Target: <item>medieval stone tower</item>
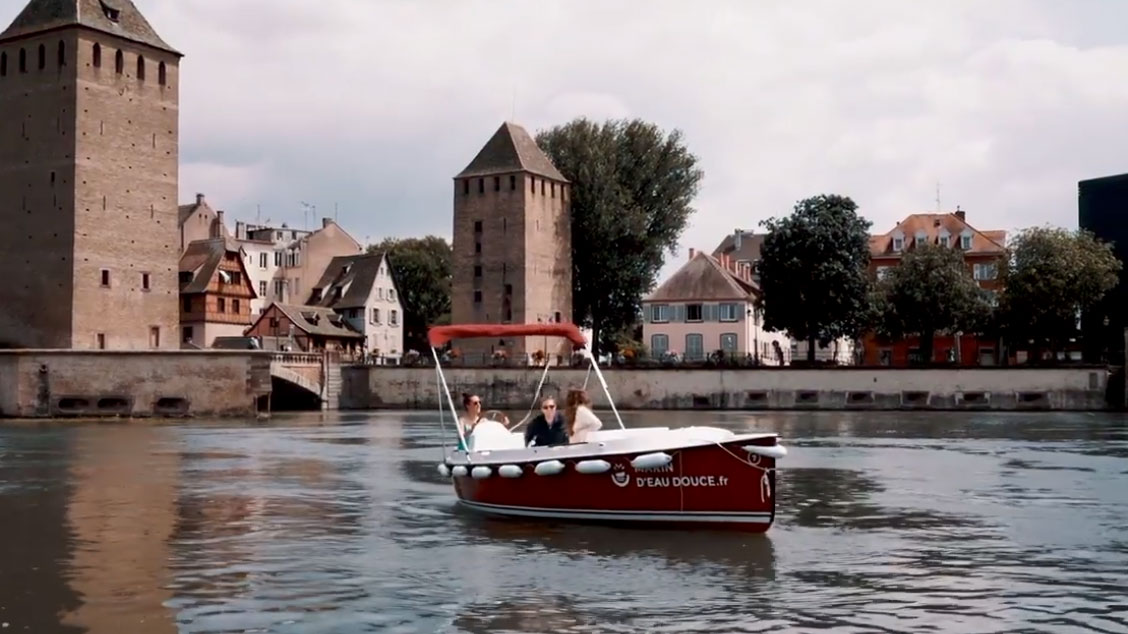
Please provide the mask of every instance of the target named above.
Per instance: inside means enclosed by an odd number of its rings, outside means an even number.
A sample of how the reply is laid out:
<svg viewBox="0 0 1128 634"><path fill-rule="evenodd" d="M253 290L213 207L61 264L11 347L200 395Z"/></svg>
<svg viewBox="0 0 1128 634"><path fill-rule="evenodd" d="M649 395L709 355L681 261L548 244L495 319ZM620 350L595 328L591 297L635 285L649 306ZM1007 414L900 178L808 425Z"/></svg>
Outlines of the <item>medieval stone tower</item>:
<svg viewBox="0 0 1128 634"><path fill-rule="evenodd" d="M570 185L523 127L505 122L464 170L454 178L452 323L509 323L570 322L572 317ZM514 360L541 351L548 355L568 354L564 340L531 337L502 340L456 341L455 346L469 358L502 349Z"/></svg>
<svg viewBox="0 0 1128 634"><path fill-rule="evenodd" d="M160 38L130 0L32 0L0 36L0 269L7 279L0 286L0 346L93 349L166 349L178 347L178 66L181 55Z"/></svg>

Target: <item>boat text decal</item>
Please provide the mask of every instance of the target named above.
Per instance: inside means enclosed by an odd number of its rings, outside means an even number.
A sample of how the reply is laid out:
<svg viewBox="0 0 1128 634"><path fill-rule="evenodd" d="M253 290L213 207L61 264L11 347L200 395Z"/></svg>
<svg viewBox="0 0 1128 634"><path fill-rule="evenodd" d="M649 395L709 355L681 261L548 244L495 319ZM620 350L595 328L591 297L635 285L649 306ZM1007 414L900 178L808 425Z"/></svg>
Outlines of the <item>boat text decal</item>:
<svg viewBox="0 0 1128 634"><path fill-rule="evenodd" d="M727 486L729 479L725 476L684 476L662 477L635 477L636 485L641 488L652 487L714 487Z"/></svg>

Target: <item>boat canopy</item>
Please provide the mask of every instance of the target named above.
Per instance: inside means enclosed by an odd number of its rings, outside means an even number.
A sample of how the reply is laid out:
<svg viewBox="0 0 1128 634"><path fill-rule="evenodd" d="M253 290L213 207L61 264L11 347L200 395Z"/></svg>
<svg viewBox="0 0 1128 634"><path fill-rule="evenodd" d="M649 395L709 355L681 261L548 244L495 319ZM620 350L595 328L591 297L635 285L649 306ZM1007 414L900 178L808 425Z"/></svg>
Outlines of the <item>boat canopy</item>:
<svg viewBox="0 0 1128 634"><path fill-rule="evenodd" d="M571 323L539 323L535 324L464 324L444 326L436 326L429 329L428 338L430 345L435 349L454 339L530 336L543 336L564 337L578 347L587 347L587 342L578 327Z"/></svg>

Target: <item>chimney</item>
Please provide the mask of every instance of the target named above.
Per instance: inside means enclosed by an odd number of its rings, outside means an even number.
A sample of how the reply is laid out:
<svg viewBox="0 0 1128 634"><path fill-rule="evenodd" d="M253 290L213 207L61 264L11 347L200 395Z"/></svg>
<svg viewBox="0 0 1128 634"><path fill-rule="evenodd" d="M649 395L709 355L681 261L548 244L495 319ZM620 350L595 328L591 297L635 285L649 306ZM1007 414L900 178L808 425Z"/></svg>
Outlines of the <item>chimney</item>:
<svg viewBox="0 0 1128 634"><path fill-rule="evenodd" d="M696 254L696 249L692 248L689 248L689 260L693 260L695 258Z"/></svg>
<svg viewBox="0 0 1128 634"><path fill-rule="evenodd" d="M322 228L325 228L329 226L329 225L332 221L332 219L327 217L323 217L322 222Z"/></svg>
<svg viewBox="0 0 1128 634"><path fill-rule="evenodd" d="M236 221L235 226L235 235L236 239L242 240L246 239L246 225L241 221Z"/></svg>
<svg viewBox="0 0 1128 634"><path fill-rule="evenodd" d="M743 232L740 228L736 228L734 232L734 248L737 252L741 249L742 243Z"/></svg>
<svg viewBox="0 0 1128 634"><path fill-rule="evenodd" d="M222 210L218 210L216 211L217 219L218 221L221 226L224 225L225 212Z"/></svg>
<svg viewBox="0 0 1128 634"><path fill-rule="evenodd" d="M966 211L961 210L958 205L954 215L962 221L966 222Z"/></svg>
<svg viewBox="0 0 1128 634"><path fill-rule="evenodd" d="M205 200L205 195L202 193L197 193L196 196L196 205L200 205L204 204Z"/></svg>

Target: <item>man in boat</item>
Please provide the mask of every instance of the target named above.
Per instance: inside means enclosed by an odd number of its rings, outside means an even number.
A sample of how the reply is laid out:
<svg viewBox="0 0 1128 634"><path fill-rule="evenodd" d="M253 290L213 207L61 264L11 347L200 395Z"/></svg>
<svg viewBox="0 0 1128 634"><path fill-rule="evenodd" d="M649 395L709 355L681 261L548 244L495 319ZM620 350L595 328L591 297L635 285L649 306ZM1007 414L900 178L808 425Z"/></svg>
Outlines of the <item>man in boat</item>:
<svg viewBox="0 0 1128 634"><path fill-rule="evenodd" d="M541 403L541 412L530 422L526 428L524 437L526 446L544 446L565 445L569 443L565 418L558 409L555 399L551 397L545 397Z"/></svg>

